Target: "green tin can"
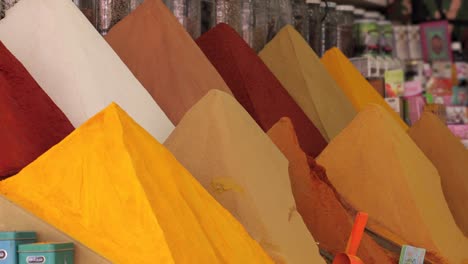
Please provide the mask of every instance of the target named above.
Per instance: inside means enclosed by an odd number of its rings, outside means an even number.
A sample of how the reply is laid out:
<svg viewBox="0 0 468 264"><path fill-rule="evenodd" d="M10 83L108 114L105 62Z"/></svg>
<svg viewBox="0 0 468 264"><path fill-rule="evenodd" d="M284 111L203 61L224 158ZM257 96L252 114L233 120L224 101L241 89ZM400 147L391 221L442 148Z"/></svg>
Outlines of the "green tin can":
<svg viewBox="0 0 468 264"><path fill-rule="evenodd" d="M393 53L393 47L394 43L393 34L393 27L390 21L384 20L382 21L378 21L379 35L380 33L379 40L379 44L380 54L381 56L392 57Z"/></svg>
<svg viewBox="0 0 468 264"><path fill-rule="evenodd" d="M355 48L355 56L371 55L376 56L379 52L379 39L380 35L378 25L376 21L371 19L361 19L354 22L353 31L353 35L356 43Z"/></svg>
<svg viewBox="0 0 468 264"><path fill-rule="evenodd" d="M33 243L37 241L37 237L35 232L0 232L0 264L18 264L18 255L17 251L19 245Z"/></svg>
<svg viewBox="0 0 468 264"><path fill-rule="evenodd" d="M19 260L18 264L74 264L74 247L73 243L35 243L33 244L24 244L19 246L18 250L19 256Z"/></svg>

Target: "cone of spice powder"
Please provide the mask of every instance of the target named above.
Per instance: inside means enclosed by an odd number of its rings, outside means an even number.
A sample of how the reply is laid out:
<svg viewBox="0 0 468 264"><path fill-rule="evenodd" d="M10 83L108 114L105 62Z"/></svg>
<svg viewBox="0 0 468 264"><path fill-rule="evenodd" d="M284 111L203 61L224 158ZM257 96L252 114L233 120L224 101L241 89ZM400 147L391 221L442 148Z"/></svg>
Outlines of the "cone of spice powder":
<svg viewBox="0 0 468 264"><path fill-rule="evenodd" d="M429 252L444 258L446 263L462 264L468 262L468 241L456 224L447 205L443 194L439 176L436 169L412 140L386 110L379 106L371 104L360 112L348 127L330 143L316 161L326 168L328 177L335 188L352 207L369 213L370 223L375 222L415 246L424 248Z"/></svg>
<svg viewBox="0 0 468 264"><path fill-rule="evenodd" d="M217 26L197 39L197 43L224 79L236 98L263 130L266 131L272 127L281 117L287 116L292 120L297 128L299 141L303 149L310 155L315 157L326 147L326 142L320 133L271 72L257 55L239 35L236 31L226 24L218 24Z"/></svg>
<svg viewBox="0 0 468 264"><path fill-rule="evenodd" d="M424 112L420 120L413 125L408 132L411 137L418 146L431 161L433 165L437 168L446 200L456 222L464 234L468 237L468 154L464 146L460 141L437 116L429 112Z"/></svg>
<svg viewBox="0 0 468 264"><path fill-rule="evenodd" d="M229 88L180 23L160 0L147 0L132 13L113 27L105 39L148 91L173 123L177 124L186 112L211 89L218 89L230 93Z"/></svg>
<svg viewBox="0 0 468 264"><path fill-rule="evenodd" d="M66 117L35 81L20 62L12 55L4 45L0 42L0 179L13 175L72 132L74 128Z"/></svg>
<svg viewBox="0 0 468 264"><path fill-rule="evenodd" d="M326 263L320 256L316 243L308 231L301 217L297 211L291 189L288 173L288 162L268 137L235 99L229 95L217 90L212 90L187 113L165 143L168 148L175 156L221 204L235 216L245 227L250 234L277 263Z"/></svg>
<svg viewBox="0 0 468 264"><path fill-rule="evenodd" d="M27 70L50 97L64 113L76 128L112 102L116 102L123 107L146 129L158 140L164 140L174 127L163 112L124 64L72 1L40 0L22 0L9 10L7 15L0 23L0 39L16 58L21 61Z"/></svg>
<svg viewBox="0 0 468 264"><path fill-rule="evenodd" d="M260 57L268 67L275 75L293 98L328 141L333 138L347 126L356 115L356 111L349 100L330 75L322 64L317 56L309 45L304 39L292 26L288 25L283 28L274 39L269 42L266 46L259 54ZM295 126L298 132L299 128Z"/></svg>
<svg viewBox="0 0 468 264"><path fill-rule="evenodd" d="M400 117L385 101L354 66L344 54L337 48L332 48L325 53L321 59L328 72L333 78L344 92L352 103L356 110L359 111L366 107L369 104L378 104L391 114L391 115L405 131L409 128Z"/></svg>
<svg viewBox="0 0 468 264"><path fill-rule="evenodd" d="M300 148L294 129L292 122L289 118L283 118L268 131L268 135L289 161L289 174L292 190L298 211L301 215L310 232L318 243L320 248L324 249L333 255L343 252L346 247L346 240L351 232L353 223L353 219L339 201L337 192L329 185L325 169L316 163L313 158L307 156ZM365 233L357 255L366 263L370 263L389 264L396 262L388 257L386 252L369 236Z"/></svg>
<svg viewBox="0 0 468 264"><path fill-rule="evenodd" d="M252 239L241 225L219 204L213 198L174 157L170 152L134 121L117 104L112 104L72 133L65 139L28 166L17 175L0 183L0 193L37 216L61 230L114 263L249 263L272 264L273 262L257 243Z"/></svg>

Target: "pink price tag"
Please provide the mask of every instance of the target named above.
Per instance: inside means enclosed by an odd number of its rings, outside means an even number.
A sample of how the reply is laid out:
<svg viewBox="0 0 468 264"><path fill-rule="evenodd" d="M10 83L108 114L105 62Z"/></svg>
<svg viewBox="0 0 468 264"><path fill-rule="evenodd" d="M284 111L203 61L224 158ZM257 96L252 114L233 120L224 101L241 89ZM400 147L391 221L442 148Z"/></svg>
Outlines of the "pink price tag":
<svg viewBox="0 0 468 264"><path fill-rule="evenodd" d="M405 82L404 89L404 96L407 97L418 95L422 93L423 91L423 89L421 81L417 80L413 80L415 81L411 81Z"/></svg>

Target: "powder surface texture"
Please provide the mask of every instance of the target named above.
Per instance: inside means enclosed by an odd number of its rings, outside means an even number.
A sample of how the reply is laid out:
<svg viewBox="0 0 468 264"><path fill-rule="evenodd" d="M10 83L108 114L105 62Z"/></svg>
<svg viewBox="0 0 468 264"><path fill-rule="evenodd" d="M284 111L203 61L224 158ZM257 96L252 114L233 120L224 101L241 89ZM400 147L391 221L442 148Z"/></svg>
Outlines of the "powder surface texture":
<svg viewBox="0 0 468 264"><path fill-rule="evenodd" d="M257 240L277 263L325 263L319 254L317 246L296 209L288 174L288 162L267 136L236 100L227 94L213 89L187 113L165 143L168 148L176 157L225 208L229 210L245 227L252 237Z"/></svg>
<svg viewBox="0 0 468 264"><path fill-rule="evenodd" d="M156 101L173 123L177 124L186 112L211 89L219 89L229 93L229 89L221 77L179 22L161 0L146 0L142 5L115 26L105 38L107 41Z"/></svg>
<svg viewBox="0 0 468 264"><path fill-rule="evenodd" d="M332 48L325 53L321 60L328 72L334 79L347 96L358 112L370 104L378 104L391 114L392 118L394 118L403 129L407 130L409 128L400 117L384 100L347 58L338 48Z"/></svg>
<svg viewBox="0 0 468 264"><path fill-rule="evenodd" d="M457 226L451 214L444 197L439 176L436 169L412 140L386 110L379 106L372 104L362 110L349 126L331 142L316 161L326 168L328 177L337 190L355 209L369 213L370 219L417 247L422 247L443 257L450 263L468 263L468 242L466 238Z"/></svg>
<svg viewBox="0 0 468 264"><path fill-rule="evenodd" d="M38 237L38 241L69 241L73 243L75 252L74 263L79 264L110 264L112 263L88 248L76 240L67 235L26 210L8 200L5 196L0 195L0 230L34 230Z"/></svg>
<svg viewBox="0 0 468 264"><path fill-rule="evenodd" d="M341 204L334 189L328 185L325 169L316 163L313 158L307 156L300 148L291 120L287 118L283 118L268 131L268 135L289 161L289 173L292 190L297 207L298 212L300 213L310 232L319 244L319 247L334 255L345 251L347 240L352 231L353 219ZM384 250L365 233L357 255L366 263L395 263L395 261L388 257Z"/></svg>
<svg viewBox="0 0 468 264"><path fill-rule="evenodd" d="M269 257L227 210L222 207L180 164L173 155L115 104L111 105L99 113L15 176L0 182L0 192L11 200L108 259L115 263L273 263Z"/></svg>
<svg viewBox="0 0 468 264"><path fill-rule="evenodd" d="M163 141L173 129L173 125L147 92L132 74L111 48L93 27L72 1L42 0L21 0L17 4L7 11L6 17L0 21L0 38L7 48L23 63L25 67L38 83L64 113L76 128L112 102L116 102L126 109L143 127L159 140Z"/></svg>
<svg viewBox="0 0 468 264"><path fill-rule="evenodd" d="M269 129L281 118L285 116L291 118L298 129L298 135L302 148L310 155L316 157L325 147L327 143L316 128L300 108L294 101L276 78L257 55L239 35L236 31L226 24L218 24L216 27L206 33L197 40L197 43L219 72L229 86L236 98L264 131Z"/></svg>
<svg viewBox="0 0 468 264"><path fill-rule="evenodd" d="M23 66L7 49L0 41L0 179L13 175L72 132L74 128L66 117L35 81Z"/></svg>
<svg viewBox="0 0 468 264"><path fill-rule="evenodd" d="M438 117L429 112L424 112L420 120L413 125L408 132L410 136L418 146L431 161L439 173L445 198L457 224L465 235L468 236L468 155L464 146L456 136L442 123Z"/></svg>
<svg viewBox="0 0 468 264"><path fill-rule="evenodd" d="M288 25L283 28L265 47L259 54L260 57L280 81L289 93L321 132L327 141L335 137L345 126L349 124L356 115L356 111L350 101L338 86L322 64L317 56L304 39L292 26ZM301 130L297 127L297 131Z"/></svg>

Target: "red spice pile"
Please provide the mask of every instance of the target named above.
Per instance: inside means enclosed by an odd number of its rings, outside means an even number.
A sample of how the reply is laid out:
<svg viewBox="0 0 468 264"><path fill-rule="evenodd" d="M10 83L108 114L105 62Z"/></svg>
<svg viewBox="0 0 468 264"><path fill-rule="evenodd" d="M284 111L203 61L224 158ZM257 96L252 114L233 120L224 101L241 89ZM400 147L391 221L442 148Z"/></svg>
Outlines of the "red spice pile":
<svg viewBox="0 0 468 264"><path fill-rule="evenodd" d="M297 208L310 232L318 243L320 248L324 249L334 255L338 253L343 252L346 246L346 242L351 232L353 221L352 217L340 202L341 197L331 185L326 175L325 169L321 166L317 164L313 158L309 157L301 150L291 121L287 118L283 118L269 130L268 135L289 161L289 172L292 189ZM364 235L357 255L366 263L393 263L392 259L385 250L378 245L369 235L365 234Z"/></svg>
<svg viewBox="0 0 468 264"><path fill-rule="evenodd" d="M308 118L287 92L281 84L263 62L241 37L232 28L225 24L218 24L217 26L200 37L196 42L215 67L229 87L236 98L262 128L265 132L269 129L282 117L289 117L296 128L300 144L303 150L308 154L315 157L324 149L327 143L318 130Z"/></svg>
<svg viewBox="0 0 468 264"><path fill-rule="evenodd" d="M74 130L73 127L67 118L30 75L24 67L9 51L0 41L0 161L0 179L2 179L15 174Z"/></svg>

